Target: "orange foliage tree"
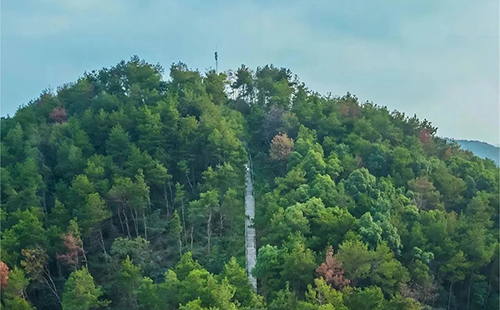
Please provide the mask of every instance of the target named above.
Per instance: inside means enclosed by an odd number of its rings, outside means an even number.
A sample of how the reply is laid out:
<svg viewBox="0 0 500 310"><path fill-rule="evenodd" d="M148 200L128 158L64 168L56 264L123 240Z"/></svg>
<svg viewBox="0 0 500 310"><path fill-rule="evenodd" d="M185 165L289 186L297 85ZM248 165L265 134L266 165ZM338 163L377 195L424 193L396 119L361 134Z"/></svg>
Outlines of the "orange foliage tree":
<svg viewBox="0 0 500 310"><path fill-rule="evenodd" d="M1 289L5 289L8 285L9 273L9 267L2 261L0 261L0 287Z"/></svg>
<svg viewBox="0 0 500 310"><path fill-rule="evenodd" d="M337 259L334 255L333 247L331 245L326 252L326 262L321 264L316 270L319 275L324 278L326 283L330 284L334 289L341 290L345 286L349 284L350 280L346 279L343 275L344 273L343 266L342 262L337 260Z"/></svg>
<svg viewBox="0 0 500 310"><path fill-rule="evenodd" d="M294 149L294 144L293 139L289 138L286 133L280 133L273 138L271 142L270 151L270 156L273 160L282 161L286 159Z"/></svg>

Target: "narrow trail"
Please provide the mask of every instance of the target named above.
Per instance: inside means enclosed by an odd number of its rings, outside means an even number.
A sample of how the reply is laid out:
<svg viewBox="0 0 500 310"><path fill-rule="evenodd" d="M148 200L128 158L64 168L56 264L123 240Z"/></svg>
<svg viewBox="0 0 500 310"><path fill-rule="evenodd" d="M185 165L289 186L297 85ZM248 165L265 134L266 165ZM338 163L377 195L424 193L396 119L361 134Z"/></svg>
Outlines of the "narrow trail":
<svg viewBox="0 0 500 310"><path fill-rule="evenodd" d="M250 162L245 165L246 170L245 175L246 190L245 199L245 242L246 264L246 269L248 276L248 278L254 290L257 291L257 282L256 278L252 276L251 272L254 267L256 263L256 257L257 253L256 246L256 238L255 229L253 226L253 222L255 214L255 199L253 195L253 183Z"/></svg>

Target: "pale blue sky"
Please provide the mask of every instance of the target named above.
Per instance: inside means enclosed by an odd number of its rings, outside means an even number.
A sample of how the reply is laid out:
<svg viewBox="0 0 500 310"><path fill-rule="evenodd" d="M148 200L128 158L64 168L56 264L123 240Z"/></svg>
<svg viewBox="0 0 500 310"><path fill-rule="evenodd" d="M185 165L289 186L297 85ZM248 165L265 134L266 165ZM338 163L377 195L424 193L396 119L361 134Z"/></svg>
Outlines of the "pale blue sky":
<svg viewBox="0 0 500 310"><path fill-rule="evenodd" d="M182 61L201 70L214 66L213 52L218 45L220 69L235 69L243 63L253 68L270 63L291 68L312 90L341 96L348 91L363 99L432 121L441 136L479 140L499 144L499 9L497 0L381 0L369 1L327 0L305 1L229 1L110 0L3 0L1 6L1 91L2 115L13 114L18 106L34 98L46 87L55 88L63 83L75 81L83 72L110 66L135 54L153 63L159 62L167 69L172 62Z"/></svg>

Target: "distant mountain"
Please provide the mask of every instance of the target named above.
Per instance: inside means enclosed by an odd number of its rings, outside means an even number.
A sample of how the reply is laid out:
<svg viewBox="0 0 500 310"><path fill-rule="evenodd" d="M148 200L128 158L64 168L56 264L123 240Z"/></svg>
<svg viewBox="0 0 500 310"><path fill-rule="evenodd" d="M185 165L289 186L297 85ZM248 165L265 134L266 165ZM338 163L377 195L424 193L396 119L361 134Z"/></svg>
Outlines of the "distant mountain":
<svg viewBox="0 0 500 310"><path fill-rule="evenodd" d="M500 166L500 148L496 146L483 142L479 141L467 140L453 140L460 144L461 148L472 151L476 156L483 158L489 158L493 160L496 164Z"/></svg>

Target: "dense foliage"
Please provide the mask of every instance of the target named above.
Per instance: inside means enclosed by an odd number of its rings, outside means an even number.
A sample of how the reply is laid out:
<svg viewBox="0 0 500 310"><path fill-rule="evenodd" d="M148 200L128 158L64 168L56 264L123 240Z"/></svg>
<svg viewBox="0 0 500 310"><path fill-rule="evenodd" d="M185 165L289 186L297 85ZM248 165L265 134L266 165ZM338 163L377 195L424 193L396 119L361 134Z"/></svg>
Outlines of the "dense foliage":
<svg viewBox="0 0 500 310"><path fill-rule="evenodd" d="M1 256L0 273L3 309L298 309L495 309L499 304L498 255L499 170L491 160L483 160L438 137L430 123L367 102L362 104L351 94L341 97L322 96L307 89L289 70L271 66L259 67L255 72L244 66L234 72L222 73L193 71L181 63L171 65L169 79L162 79L163 69L134 57L111 68L87 73L76 82L42 93L39 98L20 108L14 117L1 119ZM258 280L258 293L254 292L245 274L244 220L244 164L251 158L255 183L258 260L253 272Z"/></svg>

